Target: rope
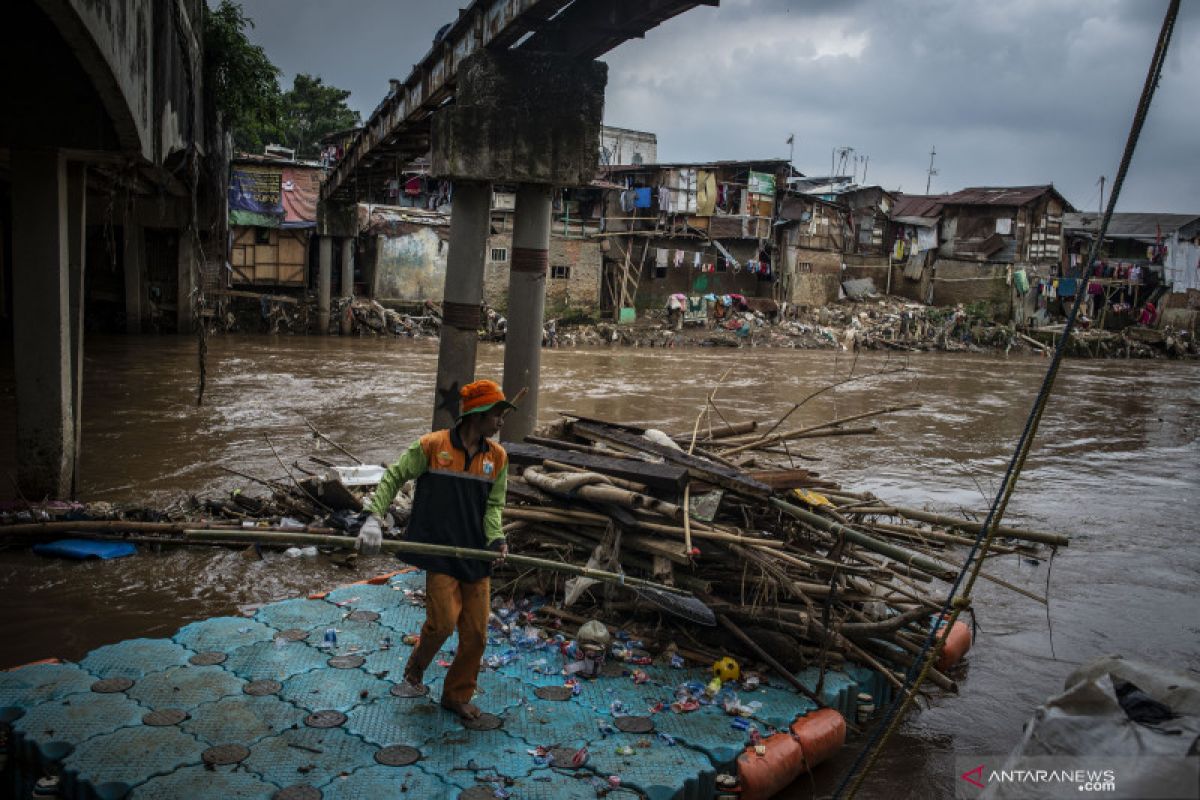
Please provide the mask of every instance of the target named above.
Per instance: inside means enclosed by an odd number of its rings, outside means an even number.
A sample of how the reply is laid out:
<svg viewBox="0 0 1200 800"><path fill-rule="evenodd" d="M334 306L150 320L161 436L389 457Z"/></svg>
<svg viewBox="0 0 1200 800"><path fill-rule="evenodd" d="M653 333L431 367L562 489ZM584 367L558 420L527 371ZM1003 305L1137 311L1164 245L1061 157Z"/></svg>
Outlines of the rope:
<svg viewBox="0 0 1200 800"><path fill-rule="evenodd" d="M885 716L840 782L832 797L837 800L849 789L848 798L853 798L878 759L884 746L899 724L940 653L950 630L963 610L970 607L971 593L1028 455L1051 393L1103 241L1112 216L1153 97L1158 85L1181 0L1171 0L1155 49L1099 233L1091 244L1083 272L1083 279L1067 318L1067 322L994 502L976 537L962 569L955 580L942 607L938 624L932 625L923 647L907 671L903 689L889 706ZM967 583L961 596L955 597L965 578ZM946 635L938 635L944 628Z"/></svg>

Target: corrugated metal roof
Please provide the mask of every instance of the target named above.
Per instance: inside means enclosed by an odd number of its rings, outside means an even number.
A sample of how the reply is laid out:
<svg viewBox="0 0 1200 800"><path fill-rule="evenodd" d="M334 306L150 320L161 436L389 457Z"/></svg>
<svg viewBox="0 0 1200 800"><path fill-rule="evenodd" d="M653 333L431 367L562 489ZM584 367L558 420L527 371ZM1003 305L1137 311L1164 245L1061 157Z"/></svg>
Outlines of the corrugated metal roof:
<svg viewBox="0 0 1200 800"><path fill-rule="evenodd" d="M916 217L935 218L941 216L943 205L948 195L921 195L897 193L895 197L895 205L893 209L893 218L902 217Z"/></svg>
<svg viewBox="0 0 1200 800"><path fill-rule="evenodd" d="M942 205L979 205L1002 206L1022 206L1039 198L1048 193L1053 193L1065 202L1065 200L1052 185L1040 185L1036 186L1004 187L968 187L945 197Z"/></svg>
<svg viewBox="0 0 1200 800"><path fill-rule="evenodd" d="M1200 220L1199 214L1150 213L1114 213L1106 233L1110 238L1154 238L1160 229L1163 235L1169 235L1176 231ZM1097 213L1069 213L1064 215L1063 225L1065 231L1077 231L1098 232L1102 216Z"/></svg>
<svg viewBox="0 0 1200 800"><path fill-rule="evenodd" d="M707 169L725 167L744 168L763 167L780 168L788 166L789 162L785 159L763 159L759 160L724 160L704 162L660 162L652 164L634 165L606 165L599 167L599 172L628 172L651 171L662 169ZM797 171L793 176L802 176Z"/></svg>

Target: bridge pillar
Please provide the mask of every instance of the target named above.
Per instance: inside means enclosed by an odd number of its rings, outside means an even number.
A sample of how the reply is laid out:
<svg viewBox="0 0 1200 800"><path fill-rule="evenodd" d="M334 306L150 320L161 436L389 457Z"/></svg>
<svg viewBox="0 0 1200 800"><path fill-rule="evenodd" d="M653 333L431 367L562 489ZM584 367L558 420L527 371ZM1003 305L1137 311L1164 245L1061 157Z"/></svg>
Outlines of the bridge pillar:
<svg viewBox="0 0 1200 800"><path fill-rule="evenodd" d="M505 341L503 386L506 396L513 397L524 388L529 391L518 408L508 415L502 433L503 441L521 441L536 428L540 375L540 352L542 343L546 284L549 258L552 188L546 185L522 184L518 189L514 216L507 310L508 325Z"/></svg>
<svg viewBox="0 0 1200 800"><path fill-rule="evenodd" d="M341 243L341 296L352 301L354 296L354 283L355 249L356 241L355 237L344 237ZM352 334L352 312L348 305L340 319L340 334L346 336Z"/></svg>
<svg viewBox="0 0 1200 800"><path fill-rule="evenodd" d="M72 445L70 457L72 467L70 497L76 499L79 491L79 465L81 453L82 387L84 339L86 248L87 165L79 162L69 162L67 166L67 229L69 273L70 347L72 426Z"/></svg>
<svg viewBox="0 0 1200 800"><path fill-rule="evenodd" d="M451 426L459 413L459 389L474 380L485 261L490 226L492 187L491 182L471 181L455 181L453 188L453 207L447 256L447 265L443 299L443 319L441 327L435 404L432 426L435 430Z"/></svg>
<svg viewBox="0 0 1200 800"><path fill-rule="evenodd" d="M318 335L328 335L329 331L331 299L332 255L332 237L320 235L318 245L319 258L318 267Z"/></svg>
<svg viewBox="0 0 1200 800"><path fill-rule="evenodd" d="M70 200L73 195L66 159L56 150L15 150L11 156L13 287L13 340L16 387L18 484L26 497L35 502L45 498L66 498L71 493L76 453L73 411L73 379L70 247Z"/></svg>
<svg viewBox="0 0 1200 800"><path fill-rule="evenodd" d="M474 377L479 305L482 295L483 263L490 226L490 187L493 182L521 183L515 220L504 379L506 394L528 386L529 392L505 437L509 439L527 436L536 421L546 264L549 241L550 187L587 185L594 179L607 73L606 64L557 55L506 50L501 52L480 51L466 58L459 67L457 102L435 113L432 122L432 174L455 180L445 297L449 313L462 313L464 326L443 325L439 360L434 428L451 423L458 405L457 388ZM474 317L468 320L465 304L474 305ZM456 256L456 227L461 241ZM469 344L464 327L470 322Z"/></svg>
<svg viewBox="0 0 1200 800"><path fill-rule="evenodd" d="M145 260L145 244L144 227L132 220L132 211L129 211L123 227L123 259L126 331L129 334L139 334L142 330L142 324L144 285L146 273Z"/></svg>

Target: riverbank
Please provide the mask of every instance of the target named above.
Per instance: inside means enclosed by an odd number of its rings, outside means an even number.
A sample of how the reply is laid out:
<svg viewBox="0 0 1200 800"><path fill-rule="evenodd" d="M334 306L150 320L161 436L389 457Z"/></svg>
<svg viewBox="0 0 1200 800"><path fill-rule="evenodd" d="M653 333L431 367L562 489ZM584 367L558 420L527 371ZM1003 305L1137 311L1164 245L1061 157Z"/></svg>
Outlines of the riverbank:
<svg viewBox="0 0 1200 800"><path fill-rule="evenodd" d="M930 307L894 296L858 301L848 300L815 309L788 309L781 315L769 316L760 311L731 312L723 318L683 324L669 319L663 309L648 312L631 324L617 324L584 318L548 320L542 337L546 347L725 348L777 348L806 350L1032 354L1048 355L1061 339L1063 324L1028 329L995 322L985 309L973 307ZM1113 331L1090 328L1085 322L1074 332L1066 354L1082 358L1197 358L1200 348L1190 331L1133 327ZM213 333L315 334L316 307L293 299L230 297L213 320ZM404 313L361 298L349 303L343 299L334 305L330 333L339 332L342 319L349 316L351 335L368 337L437 338L441 322L440 309L433 302L412 313ZM502 342L507 323L501 314L485 309L481 339Z"/></svg>

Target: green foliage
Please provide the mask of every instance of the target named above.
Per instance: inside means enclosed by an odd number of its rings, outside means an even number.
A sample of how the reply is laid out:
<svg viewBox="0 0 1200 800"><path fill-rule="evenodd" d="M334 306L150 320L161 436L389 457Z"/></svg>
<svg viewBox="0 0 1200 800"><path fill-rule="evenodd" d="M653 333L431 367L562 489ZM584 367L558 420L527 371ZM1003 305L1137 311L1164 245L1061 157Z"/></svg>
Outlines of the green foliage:
<svg viewBox="0 0 1200 800"><path fill-rule="evenodd" d="M278 82L279 70L270 60L261 47L251 43L244 32L253 26L253 21L245 16L240 5L232 0L222 0L216 10L205 5L204 43L205 84L212 96L217 110L223 115L226 125L233 130L235 148L249 152L261 152L264 145L278 138L278 123L282 100Z"/></svg>
<svg viewBox="0 0 1200 800"><path fill-rule="evenodd" d="M320 139L329 133L359 126L361 122L359 114L348 107L346 102L352 92L326 85L320 77L300 72L295 76L292 89L283 94L282 103L281 128L287 145L295 149L299 158L315 158L319 155Z"/></svg>
<svg viewBox="0 0 1200 800"><path fill-rule="evenodd" d="M345 104L351 92L326 85L320 77L304 73L297 74L290 90L282 92L279 85L280 70L272 63L261 47L250 42L245 32L255 25L235 0L222 0L216 9L205 8L204 42L205 81L218 110L233 133L235 150L260 154L266 144L279 143L296 149L298 158L317 158L320 138L329 133L360 125L360 116Z"/></svg>

